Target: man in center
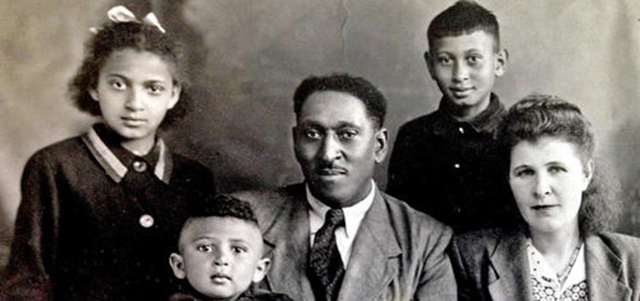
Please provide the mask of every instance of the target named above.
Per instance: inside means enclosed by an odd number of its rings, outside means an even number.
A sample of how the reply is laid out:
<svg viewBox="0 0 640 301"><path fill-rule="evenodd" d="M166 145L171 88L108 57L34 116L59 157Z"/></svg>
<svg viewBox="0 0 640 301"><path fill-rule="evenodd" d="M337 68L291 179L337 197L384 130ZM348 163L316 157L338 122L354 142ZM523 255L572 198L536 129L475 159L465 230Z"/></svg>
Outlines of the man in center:
<svg viewBox="0 0 640 301"><path fill-rule="evenodd" d="M342 301L361 300L456 300L456 286L450 263L444 252L452 235L452 230L434 219L411 208L407 204L381 192L373 179L375 166L383 161L388 151L388 135L384 125L387 102L378 89L365 79L343 73L304 79L293 95L296 118L293 134L295 154L305 178L305 182L270 191L241 192L235 195L251 203L257 215L265 241L266 255L271 258L272 265L262 286L270 290L290 295L295 300Z"/></svg>

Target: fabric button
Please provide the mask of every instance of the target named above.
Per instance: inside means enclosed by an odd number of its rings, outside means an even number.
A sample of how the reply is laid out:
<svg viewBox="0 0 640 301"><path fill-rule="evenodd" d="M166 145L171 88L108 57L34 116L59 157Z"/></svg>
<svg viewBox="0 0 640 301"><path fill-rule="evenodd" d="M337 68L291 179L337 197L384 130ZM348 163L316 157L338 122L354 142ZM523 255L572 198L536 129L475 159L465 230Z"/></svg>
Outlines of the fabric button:
<svg viewBox="0 0 640 301"><path fill-rule="evenodd" d="M154 225L154 220L152 216L148 214L144 214L140 217L139 221L140 225L145 228L148 228Z"/></svg>
<svg viewBox="0 0 640 301"><path fill-rule="evenodd" d="M461 134L464 134L464 128L463 127L459 127L458 129Z"/></svg>
<svg viewBox="0 0 640 301"><path fill-rule="evenodd" d="M147 170L147 165L145 162L141 161L135 161L133 164L133 169L137 172L141 173Z"/></svg>

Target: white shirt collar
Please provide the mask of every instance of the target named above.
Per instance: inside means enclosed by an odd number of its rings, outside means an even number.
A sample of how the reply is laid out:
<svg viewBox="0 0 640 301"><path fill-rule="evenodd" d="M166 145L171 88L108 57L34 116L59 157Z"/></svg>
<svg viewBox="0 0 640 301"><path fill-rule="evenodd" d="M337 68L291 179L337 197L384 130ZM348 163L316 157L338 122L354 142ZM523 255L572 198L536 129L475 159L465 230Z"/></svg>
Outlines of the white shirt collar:
<svg viewBox="0 0 640 301"><path fill-rule="evenodd" d="M345 224L346 236L351 240L355 236L362 221L366 213L372 205L375 194L376 183L372 180L371 190L363 200L351 206L342 208L345 218ZM306 194L308 202L310 206L309 212L310 232L312 236L321 228L324 223L325 216L330 207L326 205L312 195L309 189L308 185L306 185Z"/></svg>

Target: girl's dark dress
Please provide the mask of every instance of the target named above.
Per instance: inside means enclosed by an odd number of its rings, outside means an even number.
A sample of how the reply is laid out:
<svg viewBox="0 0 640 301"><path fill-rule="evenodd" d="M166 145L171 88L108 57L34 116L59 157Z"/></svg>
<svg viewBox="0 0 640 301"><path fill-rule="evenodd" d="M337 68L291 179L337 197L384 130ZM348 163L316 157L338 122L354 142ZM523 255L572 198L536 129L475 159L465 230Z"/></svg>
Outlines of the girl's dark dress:
<svg viewBox="0 0 640 301"><path fill-rule="evenodd" d="M4 282L2 293L11 300L166 300L174 290L173 276L168 263L169 253L175 250L180 229L187 216L188 206L200 199L199 194L214 193L213 177L210 171L199 163L168 151L163 141L158 138L152 152L141 158L123 149L112 134L102 125L98 124L82 136L66 140L40 150L27 162L22 179L22 199L18 213L8 270L8 277Z"/></svg>

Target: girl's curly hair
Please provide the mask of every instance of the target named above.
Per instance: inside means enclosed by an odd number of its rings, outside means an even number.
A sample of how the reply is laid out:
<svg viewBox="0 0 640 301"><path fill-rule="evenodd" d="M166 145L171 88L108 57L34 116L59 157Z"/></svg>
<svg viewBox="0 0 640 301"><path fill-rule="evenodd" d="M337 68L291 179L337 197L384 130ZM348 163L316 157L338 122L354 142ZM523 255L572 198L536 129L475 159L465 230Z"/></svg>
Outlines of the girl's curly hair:
<svg viewBox="0 0 640 301"><path fill-rule="evenodd" d="M184 56L183 47L168 34L162 33L156 26L131 22L122 23L108 22L93 35L86 45L86 54L82 64L69 84L69 93L76 107L80 110L94 116L101 116L99 104L92 99L88 91L97 87L100 70L113 52L125 49L133 49L139 51L145 51L157 54L167 63L172 74L174 85L181 86L180 100L173 109L169 110L161 125L163 127L173 124L187 113L190 101L187 91L189 83L184 65Z"/></svg>

